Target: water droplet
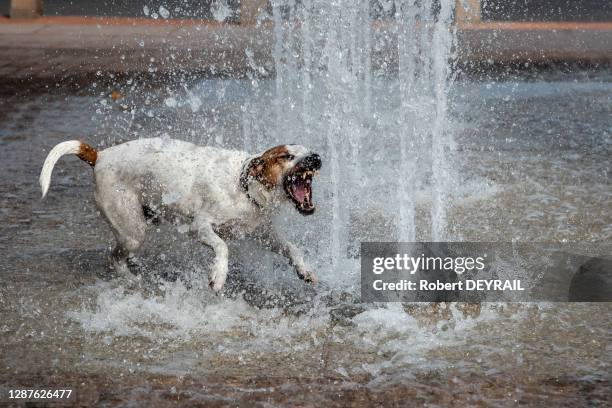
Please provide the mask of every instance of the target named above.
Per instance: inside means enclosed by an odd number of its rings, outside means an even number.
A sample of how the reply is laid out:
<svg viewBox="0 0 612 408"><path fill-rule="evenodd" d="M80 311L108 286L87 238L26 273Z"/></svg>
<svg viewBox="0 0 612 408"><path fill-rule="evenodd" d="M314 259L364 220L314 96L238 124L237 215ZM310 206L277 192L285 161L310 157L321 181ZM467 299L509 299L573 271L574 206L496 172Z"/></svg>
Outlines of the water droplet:
<svg viewBox="0 0 612 408"><path fill-rule="evenodd" d="M165 19L169 18L170 14L170 12L163 6L159 6L158 11L160 16Z"/></svg>
<svg viewBox="0 0 612 408"><path fill-rule="evenodd" d="M178 103L176 99L173 97L167 97L164 102L166 106L172 108L176 107Z"/></svg>

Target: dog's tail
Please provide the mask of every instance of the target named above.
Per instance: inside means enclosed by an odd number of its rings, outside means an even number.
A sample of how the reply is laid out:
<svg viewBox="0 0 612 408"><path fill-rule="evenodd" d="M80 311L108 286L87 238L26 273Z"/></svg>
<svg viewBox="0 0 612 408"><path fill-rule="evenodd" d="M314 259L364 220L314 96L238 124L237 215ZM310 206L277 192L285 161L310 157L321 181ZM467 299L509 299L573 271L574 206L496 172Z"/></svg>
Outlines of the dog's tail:
<svg viewBox="0 0 612 408"><path fill-rule="evenodd" d="M97 159L97 151L93 148L85 143L75 140L63 142L57 145L49 152L43 165L39 180L42 191L42 198L46 197L50 184L52 171L56 163L61 156L68 154L74 154L82 160L94 167Z"/></svg>

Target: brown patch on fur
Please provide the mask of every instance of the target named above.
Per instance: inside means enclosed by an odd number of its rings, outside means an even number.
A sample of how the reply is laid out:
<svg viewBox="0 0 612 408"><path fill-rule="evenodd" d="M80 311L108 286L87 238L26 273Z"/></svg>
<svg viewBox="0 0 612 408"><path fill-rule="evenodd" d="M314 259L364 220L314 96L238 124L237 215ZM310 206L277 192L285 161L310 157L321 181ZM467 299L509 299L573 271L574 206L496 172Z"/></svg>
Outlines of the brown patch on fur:
<svg viewBox="0 0 612 408"><path fill-rule="evenodd" d="M255 178L268 189L272 189L274 187L280 182L280 175L282 174L288 151L285 145L279 145L268 150L259 157L252 160L248 175Z"/></svg>
<svg viewBox="0 0 612 408"><path fill-rule="evenodd" d="M96 165L95 164L97 159L97 151L93 148L85 143L81 142L78 153L77 152L77 157L91 165L92 167Z"/></svg>

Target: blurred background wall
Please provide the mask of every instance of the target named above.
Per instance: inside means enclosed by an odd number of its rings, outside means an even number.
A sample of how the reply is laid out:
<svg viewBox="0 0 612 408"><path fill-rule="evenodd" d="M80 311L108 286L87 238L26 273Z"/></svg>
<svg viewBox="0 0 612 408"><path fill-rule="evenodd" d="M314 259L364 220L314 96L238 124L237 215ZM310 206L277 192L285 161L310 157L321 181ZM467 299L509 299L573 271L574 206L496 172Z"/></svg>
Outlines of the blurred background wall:
<svg viewBox="0 0 612 408"><path fill-rule="evenodd" d="M240 17L240 0L204 0L200 1L186 0L144 0L140 1L114 0L42 0L42 14L48 16L102 16L147 17L145 5L152 14L162 5L169 12L171 18L215 19L214 11L222 7L227 16L225 21L238 22ZM481 21L570 21L591 22L612 21L612 1L608 0L458 0L459 3L480 3ZM394 14L394 0L372 0L372 16L376 18L388 18ZM0 0L0 15L9 16L11 0ZM261 0L255 0L261 4Z"/></svg>

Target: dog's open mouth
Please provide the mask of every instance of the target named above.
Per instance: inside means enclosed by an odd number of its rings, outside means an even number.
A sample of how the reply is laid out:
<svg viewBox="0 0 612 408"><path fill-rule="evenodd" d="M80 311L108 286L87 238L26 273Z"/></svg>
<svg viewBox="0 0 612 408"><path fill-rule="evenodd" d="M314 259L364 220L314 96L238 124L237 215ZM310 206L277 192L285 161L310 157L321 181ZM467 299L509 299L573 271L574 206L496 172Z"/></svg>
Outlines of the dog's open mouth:
<svg viewBox="0 0 612 408"><path fill-rule="evenodd" d="M287 194L295 204L298 211L303 214L306 215L312 214L315 210L315 206L312 201L312 179L315 174L315 171L309 170L299 170L292 172L286 176L284 183L285 190Z"/></svg>

